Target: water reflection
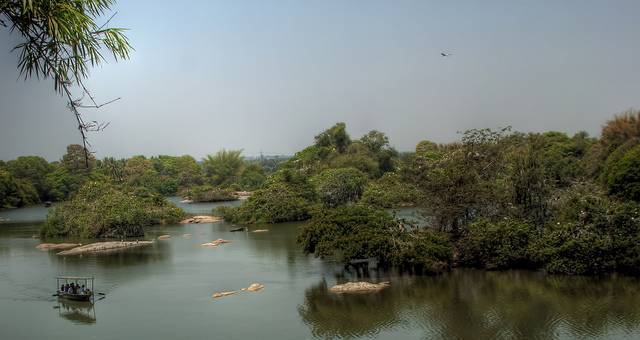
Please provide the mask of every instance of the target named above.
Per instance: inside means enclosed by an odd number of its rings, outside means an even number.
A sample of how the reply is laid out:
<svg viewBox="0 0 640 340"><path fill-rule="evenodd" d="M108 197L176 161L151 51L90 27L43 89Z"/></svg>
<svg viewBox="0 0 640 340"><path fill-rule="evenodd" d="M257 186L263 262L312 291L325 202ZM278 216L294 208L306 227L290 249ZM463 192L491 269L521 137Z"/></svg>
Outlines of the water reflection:
<svg viewBox="0 0 640 340"><path fill-rule="evenodd" d="M58 303L56 307L59 317L66 319L70 321L75 324L95 324L97 320L93 303L85 301L73 301L62 299L58 299Z"/></svg>
<svg viewBox="0 0 640 340"><path fill-rule="evenodd" d="M504 338L574 338L595 337L613 334L632 334L640 331L640 292L638 279L626 277L614 277L600 278L547 276L541 273L520 271L506 272L487 272L467 270L457 270L448 274L432 277L391 277L392 287L377 294L355 295L336 295L327 292L327 283L323 281L306 290L304 303L299 307L299 314L314 336L324 338L370 336L392 328L421 329L427 338L481 338L485 339Z"/></svg>

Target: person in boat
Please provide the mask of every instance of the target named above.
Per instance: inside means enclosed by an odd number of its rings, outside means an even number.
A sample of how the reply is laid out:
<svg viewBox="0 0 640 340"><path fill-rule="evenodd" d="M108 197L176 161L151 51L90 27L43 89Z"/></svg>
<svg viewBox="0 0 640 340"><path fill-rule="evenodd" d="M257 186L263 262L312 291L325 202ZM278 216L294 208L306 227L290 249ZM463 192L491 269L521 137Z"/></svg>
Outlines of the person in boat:
<svg viewBox="0 0 640 340"><path fill-rule="evenodd" d="M62 284L59 291L62 292L64 292L65 288L64 284Z"/></svg>
<svg viewBox="0 0 640 340"><path fill-rule="evenodd" d="M64 290L62 290L66 293L68 293L69 289L69 287L70 287L68 283L64 285Z"/></svg>
<svg viewBox="0 0 640 340"><path fill-rule="evenodd" d="M79 291L79 294L83 294L83 296L86 292L85 286L83 285L82 285Z"/></svg>

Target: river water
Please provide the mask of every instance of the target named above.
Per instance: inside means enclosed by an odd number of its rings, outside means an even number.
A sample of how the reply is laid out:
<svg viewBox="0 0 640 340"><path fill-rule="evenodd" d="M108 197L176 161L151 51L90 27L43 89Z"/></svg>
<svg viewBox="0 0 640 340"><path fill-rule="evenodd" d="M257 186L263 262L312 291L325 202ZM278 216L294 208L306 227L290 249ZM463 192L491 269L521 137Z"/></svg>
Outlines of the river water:
<svg viewBox="0 0 640 340"><path fill-rule="evenodd" d="M338 296L327 292L327 288L337 283L356 279L354 273L346 272L340 266L304 255L295 245L296 223L250 226L250 230L269 229L264 233L228 232L232 226L226 223L191 225L167 225L148 228L146 239L152 239L163 234L172 235L169 240L157 241L153 246L109 254L63 257L34 248L42 241L37 238L38 227L48 211L43 206L0 212L0 216L11 221L0 225L0 339L300 339L353 338L408 339L559 339L587 338L640 339L640 279L620 276L610 276L597 278L554 276L528 271L490 272L460 269L438 276L408 276L371 272L370 281L391 281L392 287L376 294ZM93 304L59 302L53 295L57 275L95 276L97 291L107 296ZM254 282L265 284L265 288L257 292L244 292L218 299L211 299L213 292L235 290L248 286ZM184 209L194 213L208 213L214 204L182 205ZM233 242L214 248L199 245L218 238L228 239Z"/></svg>

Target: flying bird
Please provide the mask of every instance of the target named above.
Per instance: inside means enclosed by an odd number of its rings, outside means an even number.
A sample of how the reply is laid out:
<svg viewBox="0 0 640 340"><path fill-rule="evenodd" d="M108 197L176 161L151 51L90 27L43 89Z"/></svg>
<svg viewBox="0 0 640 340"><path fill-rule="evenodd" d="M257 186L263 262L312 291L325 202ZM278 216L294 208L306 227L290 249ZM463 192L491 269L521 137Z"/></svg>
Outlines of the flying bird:
<svg viewBox="0 0 640 340"><path fill-rule="evenodd" d="M439 54L443 57L448 57L453 55L452 53L446 52L442 52Z"/></svg>

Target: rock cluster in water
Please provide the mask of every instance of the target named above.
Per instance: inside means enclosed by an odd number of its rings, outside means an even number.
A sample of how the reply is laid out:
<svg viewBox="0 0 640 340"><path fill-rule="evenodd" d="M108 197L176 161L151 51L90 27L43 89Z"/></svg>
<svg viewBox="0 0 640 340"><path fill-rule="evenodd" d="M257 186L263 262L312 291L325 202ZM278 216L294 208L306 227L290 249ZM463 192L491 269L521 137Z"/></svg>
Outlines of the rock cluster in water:
<svg viewBox="0 0 640 340"><path fill-rule="evenodd" d="M82 245L83 244L75 243L43 243L36 246L36 248L40 250L65 250L74 248Z"/></svg>
<svg viewBox="0 0 640 340"><path fill-rule="evenodd" d="M214 247L219 245L222 244L226 243L230 243L232 241L222 239L218 239L211 242L201 244L201 246L210 246Z"/></svg>
<svg viewBox="0 0 640 340"><path fill-rule="evenodd" d="M336 285L329 289L330 292L339 294L346 293L363 293L376 292L391 286L389 282L372 283L368 282L347 282L347 283Z"/></svg>
<svg viewBox="0 0 640 340"><path fill-rule="evenodd" d="M219 222L223 220L223 218L218 216L202 215L197 215L199 216L194 216L183 220L178 223L183 224L193 224L208 223L212 223Z"/></svg>
<svg viewBox="0 0 640 340"><path fill-rule="evenodd" d="M252 283L249 287L240 289L241 290L229 291L217 292L212 295L212 298L218 298L226 296L235 294L242 291L255 292L260 290L264 288L264 285L259 283Z"/></svg>
<svg viewBox="0 0 640 340"><path fill-rule="evenodd" d="M74 255L86 253L91 253L112 251L121 249L138 247L145 246L153 244L153 241L114 241L110 242L98 242L89 244L82 246L77 247L57 253L57 255Z"/></svg>

